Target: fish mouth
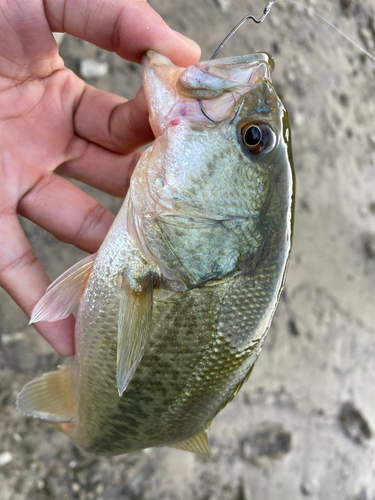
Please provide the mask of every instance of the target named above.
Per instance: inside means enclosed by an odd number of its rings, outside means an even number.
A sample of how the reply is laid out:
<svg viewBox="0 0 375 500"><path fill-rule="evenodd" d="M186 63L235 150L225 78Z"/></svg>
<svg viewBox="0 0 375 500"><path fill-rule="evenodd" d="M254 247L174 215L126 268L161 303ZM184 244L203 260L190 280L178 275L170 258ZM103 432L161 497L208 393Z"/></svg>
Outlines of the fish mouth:
<svg viewBox="0 0 375 500"><path fill-rule="evenodd" d="M208 119L203 117L201 106L201 101L209 115L213 117L214 121L220 121L231 116L235 107L240 99L260 82L265 81L272 83L273 59L269 54L264 52L199 62L186 68L177 67L166 57L149 50L142 60L143 72L143 80L150 117L150 124L156 138L162 135L173 120L187 120L201 122Z"/></svg>

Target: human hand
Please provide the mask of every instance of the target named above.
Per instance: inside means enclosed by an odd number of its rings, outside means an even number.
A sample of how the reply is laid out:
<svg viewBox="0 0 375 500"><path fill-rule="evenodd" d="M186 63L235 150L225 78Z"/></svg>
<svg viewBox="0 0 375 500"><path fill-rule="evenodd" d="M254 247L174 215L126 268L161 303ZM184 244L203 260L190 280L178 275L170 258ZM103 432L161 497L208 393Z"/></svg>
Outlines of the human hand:
<svg viewBox="0 0 375 500"><path fill-rule="evenodd" d="M154 139L148 123L148 113L142 88L133 100L127 101L121 97L98 90L88 85L65 67L51 31L65 32L93 43L102 48L115 52L125 59L139 63L143 53L150 48L165 55L182 67L199 60L200 49L167 26L158 14L143 0L17 0L0 0L0 283L29 317L34 306L44 293L49 283L48 277L32 249L17 219L17 213L31 220L53 234L62 241L70 243L90 253L98 249L115 217L94 199L64 178L52 174L57 173L86 183L116 196L124 197L132 171L139 157L138 148ZM74 318L71 317L54 323L39 322L35 326L60 354L66 356L74 354Z"/></svg>

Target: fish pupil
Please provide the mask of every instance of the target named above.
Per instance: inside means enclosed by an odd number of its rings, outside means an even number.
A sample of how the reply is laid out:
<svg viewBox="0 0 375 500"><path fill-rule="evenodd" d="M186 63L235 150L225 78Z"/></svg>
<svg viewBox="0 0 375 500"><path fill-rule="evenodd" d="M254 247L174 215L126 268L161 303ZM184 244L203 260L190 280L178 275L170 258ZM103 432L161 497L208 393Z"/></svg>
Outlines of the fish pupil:
<svg viewBox="0 0 375 500"><path fill-rule="evenodd" d="M245 135L245 141L247 146L253 147L257 145L261 140L262 135L260 129L256 126L251 126L246 130Z"/></svg>

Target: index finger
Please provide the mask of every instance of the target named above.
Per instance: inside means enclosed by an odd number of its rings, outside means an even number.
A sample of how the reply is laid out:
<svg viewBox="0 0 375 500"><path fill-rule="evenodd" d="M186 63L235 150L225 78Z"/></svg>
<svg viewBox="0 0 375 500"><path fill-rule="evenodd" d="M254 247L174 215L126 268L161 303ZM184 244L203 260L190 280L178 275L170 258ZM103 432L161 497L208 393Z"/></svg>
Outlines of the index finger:
<svg viewBox="0 0 375 500"><path fill-rule="evenodd" d="M167 56L177 65L186 66L197 61L200 56L200 47L189 39L172 30L145 0L114 0L110 2L106 0L44 0L46 18L52 31L65 32L90 42L107 50L114 51L123 58L135 62L140 62L143 54L150 49Z"/></svg>

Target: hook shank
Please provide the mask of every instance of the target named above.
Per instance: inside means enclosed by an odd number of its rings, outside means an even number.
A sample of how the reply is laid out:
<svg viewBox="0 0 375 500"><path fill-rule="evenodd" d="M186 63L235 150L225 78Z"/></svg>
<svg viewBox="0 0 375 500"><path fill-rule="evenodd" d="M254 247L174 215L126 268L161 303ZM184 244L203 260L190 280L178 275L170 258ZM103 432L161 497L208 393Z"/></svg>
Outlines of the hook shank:
<svg viewBox="0 0 375 500"><path fill-rule="evenodd" d="M237 31L248 19L252 19L255 23L259 24L263 22L267 16L270 11L273 4L275 0L273 0L267 4L265 8L262 16L258 19L251 15L245 16L230 32L224 39L215 51L211 58L211 60L215 59L217 55L227 42ZM209 120L214 123L218 122L210 116L204 108L202 101L198 99L199 104L202 114ZM235 120L239 113L239 110L238 110L235 117L231 123Z"/></svg>
<svg viewBox="0 0 375 500"><path fill-rule="evenodd" d="M265 8L262 16L258 19L256 18L252 15L245 16L231 31L224 39L219 46L215 51L211 58L211 60L216 58L216 57L219 52L224 46L228 40L229 40L248 19L252 19L255 23L259 24L263 22L269 13L274 2L272 1L267 4Z"/></svg>

